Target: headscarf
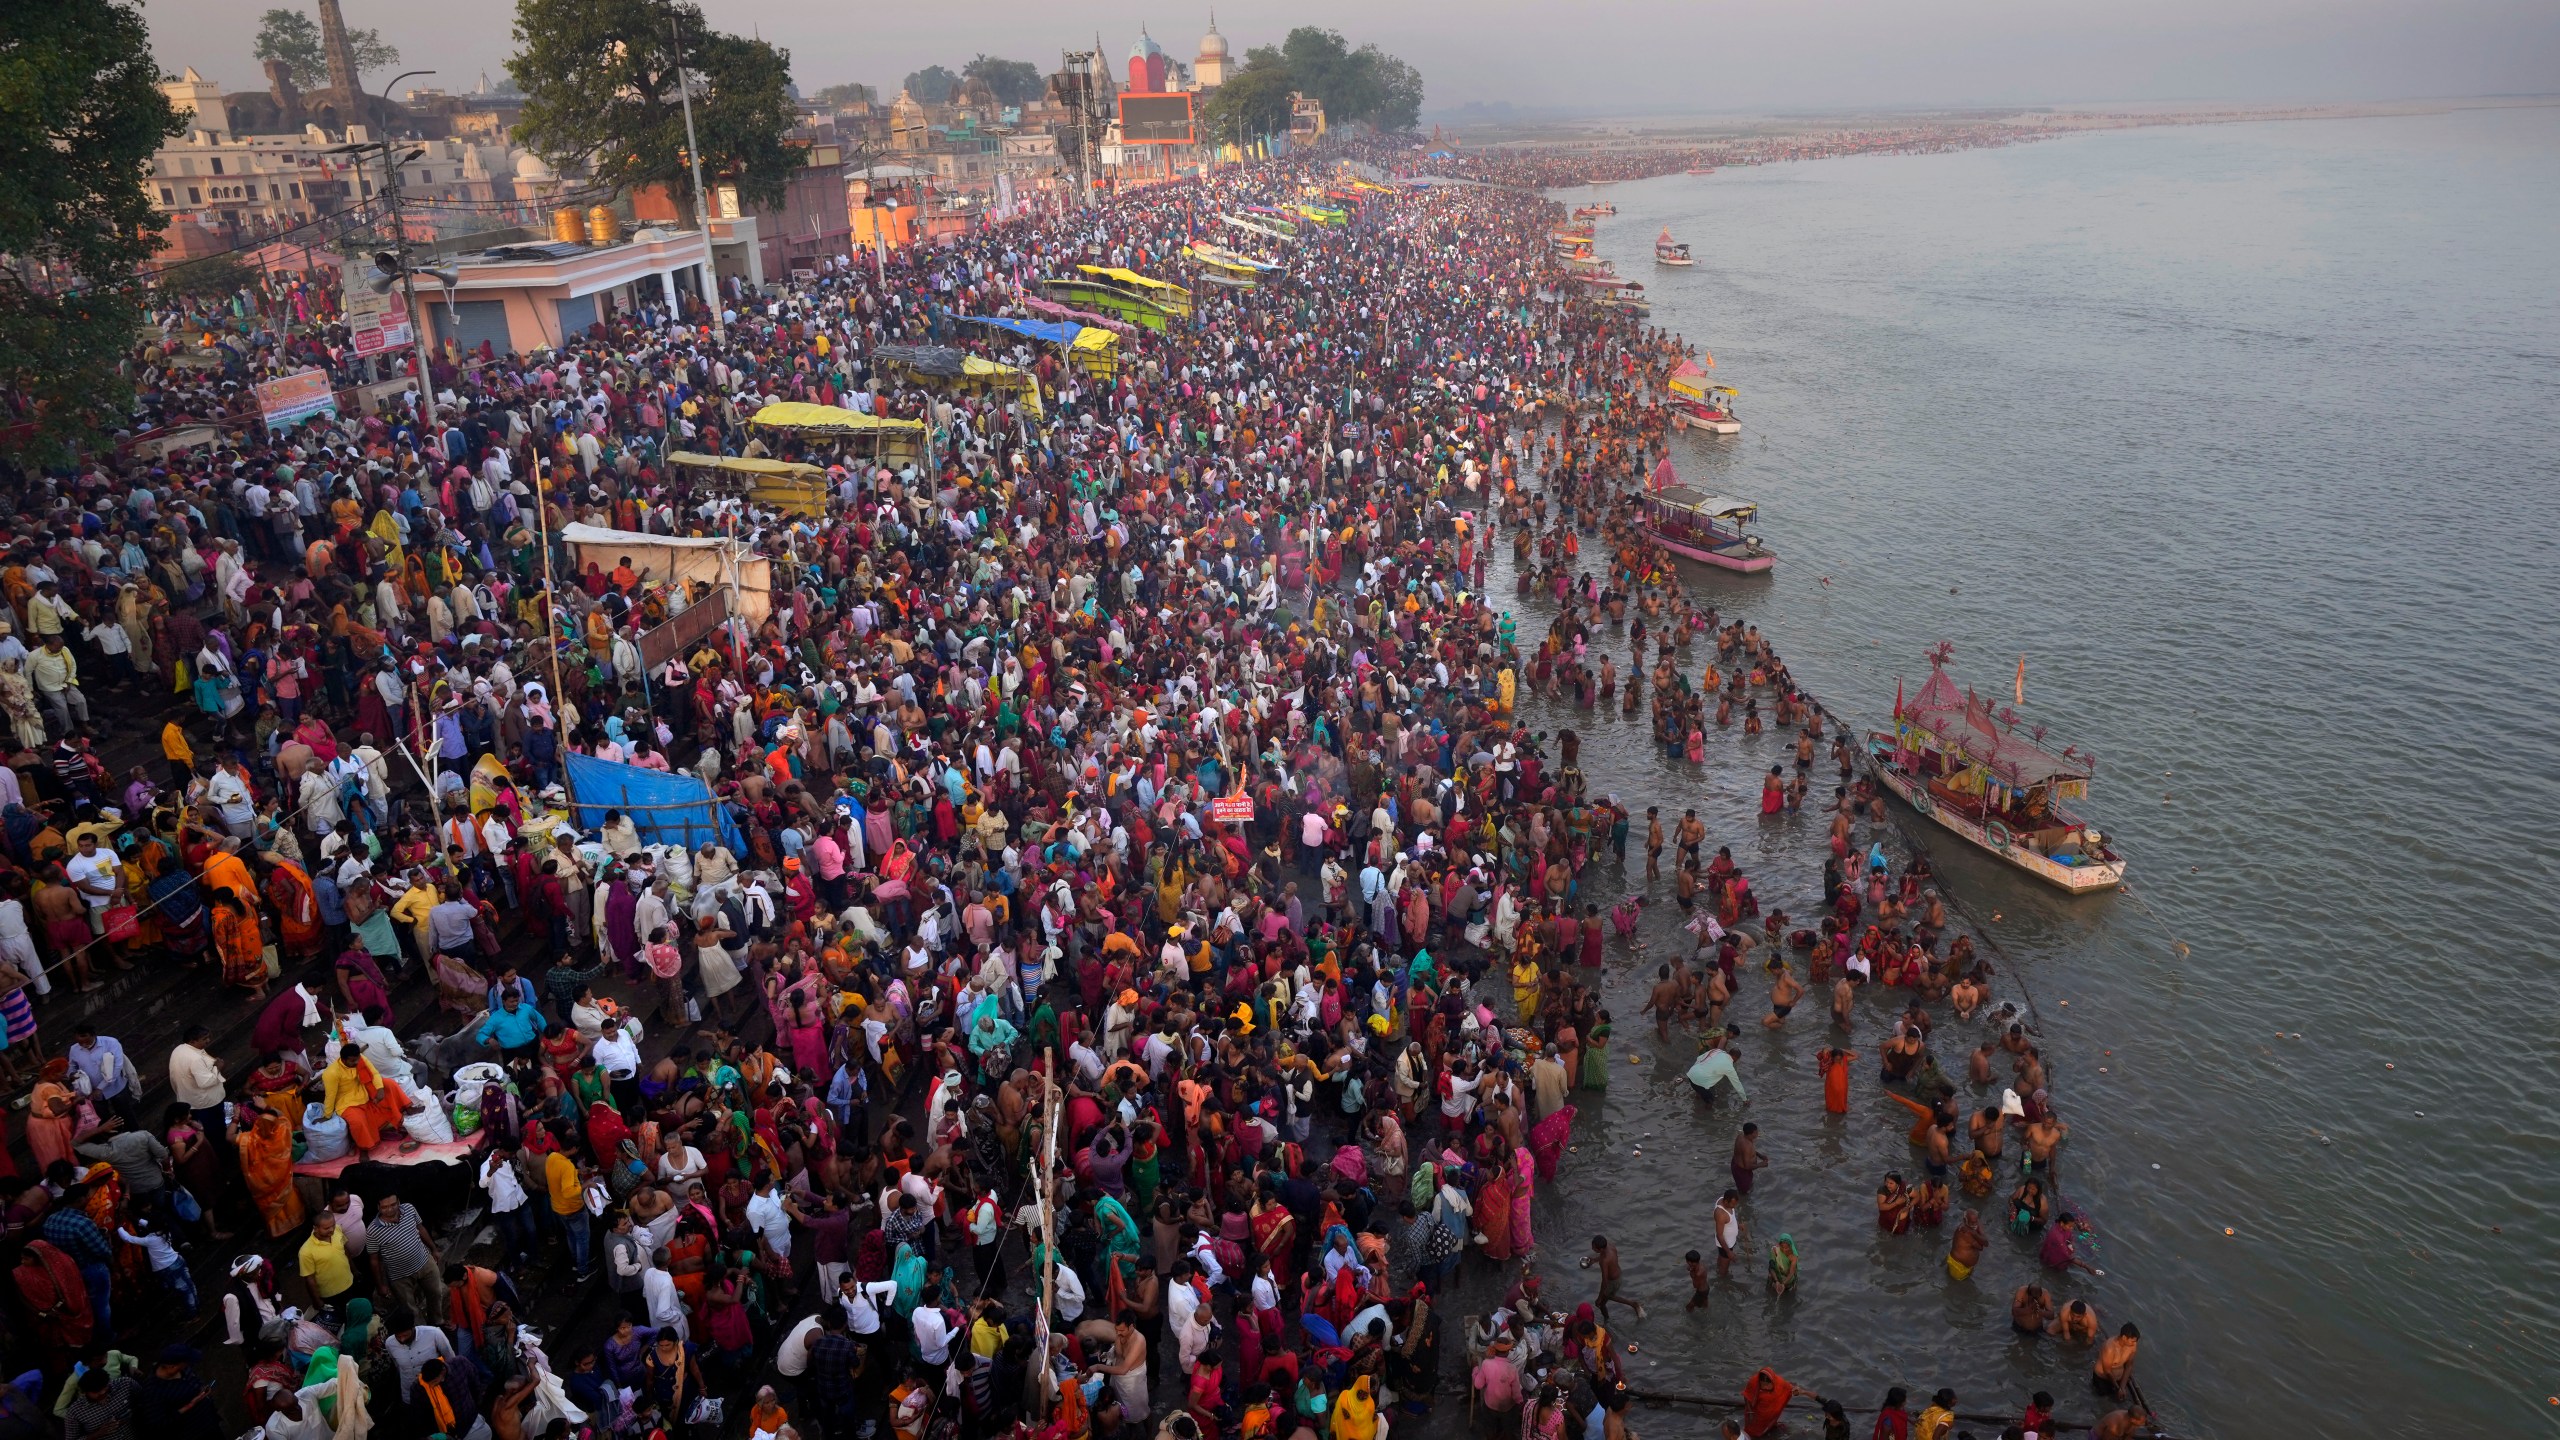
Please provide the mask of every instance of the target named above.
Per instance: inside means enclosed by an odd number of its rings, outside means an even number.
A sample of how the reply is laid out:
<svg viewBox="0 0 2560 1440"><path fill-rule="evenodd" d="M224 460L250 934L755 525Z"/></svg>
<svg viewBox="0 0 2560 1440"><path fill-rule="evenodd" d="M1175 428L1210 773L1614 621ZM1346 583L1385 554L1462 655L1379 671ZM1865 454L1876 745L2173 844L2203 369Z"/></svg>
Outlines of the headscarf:
<svg viewBox="0 0 2560 1440"><path fill-rule="evenodd" d="M371 1300L359 1297L347 1303L346 1318L340 1334L340 1348L348 1353L362 1354L368 1351L374 1308ZM317 1382L306 1378L306 1384Z"/></svg>

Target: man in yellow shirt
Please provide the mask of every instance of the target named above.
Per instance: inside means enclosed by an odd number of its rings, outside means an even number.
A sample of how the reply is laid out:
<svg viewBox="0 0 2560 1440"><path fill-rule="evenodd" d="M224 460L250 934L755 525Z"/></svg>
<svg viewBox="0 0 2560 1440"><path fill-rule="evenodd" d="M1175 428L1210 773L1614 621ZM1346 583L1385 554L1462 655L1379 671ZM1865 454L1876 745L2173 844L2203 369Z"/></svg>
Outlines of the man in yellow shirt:
<svg viewBox="0 0 2560 1440"><path fill-rule="evenodd" d="M195 757L190 740L181 724L174 719L165 722L161 740L165 760L169 768L171 788L182 792L194 779Z"/></svg>
<svg viewBox="0 0 2560 1440"><path fill-rule="evenodd" d="M579 1164L562 1151L554 1150L545 1159L544 1178L554 1219L561 1229L577 1280L584 1281L592 1274L591 1249L591 1220L586 1207L584 1178Z"/></svg>
<svg viewBox="0 0 2560 1440"><path fill-rule="evenodd" d="M354 1277L345 1246L345 1237L337 1228L335 1215L324 1208L315 1215L311 1232L299 1249L299 1272L310 1286L316 1304L333 1304L353 1288Z"/></svg>
<svg viewBox="0 0 2560 1440"><path fill-rule="evenodd" d="M388 912L394 921L408 926L415 942L418 958L423 959L435 952L429 917L439 898L433 886L412 884L391 905Z"/></svg>

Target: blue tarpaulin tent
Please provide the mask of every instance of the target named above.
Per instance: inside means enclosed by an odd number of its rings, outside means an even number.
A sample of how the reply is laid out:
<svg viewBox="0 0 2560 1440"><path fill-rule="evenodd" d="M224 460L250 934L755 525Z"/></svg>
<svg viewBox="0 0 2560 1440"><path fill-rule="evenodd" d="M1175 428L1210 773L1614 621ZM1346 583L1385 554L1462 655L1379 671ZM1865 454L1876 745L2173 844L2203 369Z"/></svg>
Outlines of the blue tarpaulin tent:
<svg viewBox="0 0 2560 1440"><path fill-rule="evenodd" d="M735 854L745 855L745 842L726 806L720 803L700 776L688 772L668 773L572 753L565 758L576 826L585 831L602 827L607 809L620 809L633 820L643 843L681 845L690 851L716 838Z"/></svg>
<svg viewBox="0 0 2560 1440"><path fill-rule="evenodd" d="M957 317L965 323L973 323L1009 331L1035 339L1063 345L1072 344L1083 327L1073 322L1055 321L1041 321L981 316Z"/></svg>

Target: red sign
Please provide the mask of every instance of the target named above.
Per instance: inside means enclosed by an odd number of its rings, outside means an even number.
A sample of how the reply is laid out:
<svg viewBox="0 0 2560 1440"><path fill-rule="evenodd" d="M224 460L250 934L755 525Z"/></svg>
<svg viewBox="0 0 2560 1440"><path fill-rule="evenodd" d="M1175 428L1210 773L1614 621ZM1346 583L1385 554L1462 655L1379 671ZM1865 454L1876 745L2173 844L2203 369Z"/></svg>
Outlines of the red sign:
<svg viewBox="0 0 2560 1440"><path fill-rule="evenodd" d="M1250 796L1239 795L1212 799L1210 808L1212 821L1218 823L1250 823L1255 817L1254 803Z"/></svg>

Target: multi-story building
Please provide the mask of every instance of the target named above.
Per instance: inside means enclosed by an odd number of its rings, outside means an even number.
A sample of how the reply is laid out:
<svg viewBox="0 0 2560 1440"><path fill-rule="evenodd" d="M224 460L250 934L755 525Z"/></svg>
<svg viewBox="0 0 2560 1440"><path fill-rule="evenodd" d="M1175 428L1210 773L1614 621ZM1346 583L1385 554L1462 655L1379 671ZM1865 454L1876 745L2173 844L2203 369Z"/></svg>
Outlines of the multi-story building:
<svg viewBox="0 0 2560 1440"><path fill-rule="evenodd" d="M382 137L383 129L366 123L334 128L317 119L280 62L269 61L269 91L226 93L191 67L162 87L189 127L157 150L147 188L159 212L193 226L250 238L279 232L363 205L388 181L383 158L336 153L345 146ZM561 179L538 157L513 145L504 131L504 101L480 105L476 97L432 96L417 117L382 97L368 97L397 134L413 136L400 147L404 218L417 233L432 234L524 219L562 192Z"/></svg>

